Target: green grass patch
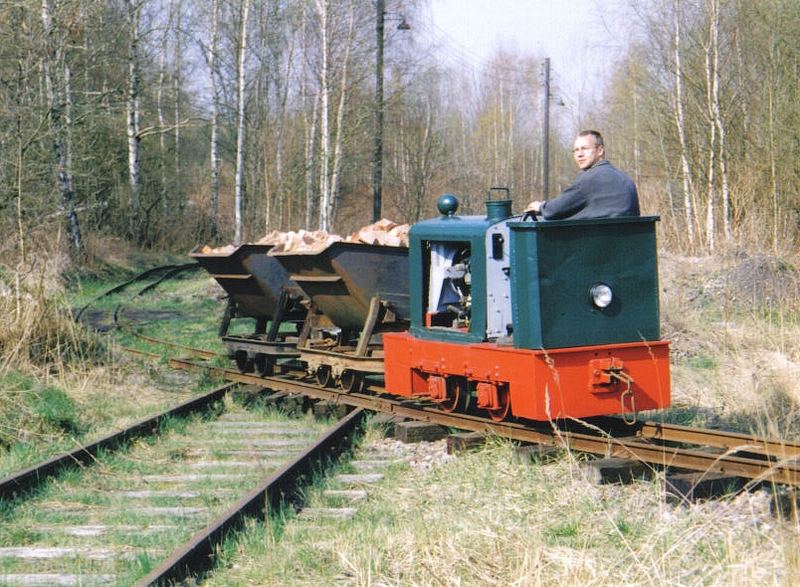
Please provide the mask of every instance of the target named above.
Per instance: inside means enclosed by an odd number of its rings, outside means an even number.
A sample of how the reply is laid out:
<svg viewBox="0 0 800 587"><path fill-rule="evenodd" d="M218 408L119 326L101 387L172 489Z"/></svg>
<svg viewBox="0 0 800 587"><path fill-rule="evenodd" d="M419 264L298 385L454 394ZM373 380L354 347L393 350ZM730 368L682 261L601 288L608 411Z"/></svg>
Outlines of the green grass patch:
<svg viewBox="0 0 800 587"><path fill-rule="evenodd" d="M707 370L716 369L718 365L717 361L714 357L707 355L691 357L687 358L687 365L692 368L697 369Z"/></svg>
<svg viewBox="0 0 800 587"><path fill-rule="evenodd" d="M8 372L0 375L0 393L2 397L0 404L0 449L4 449L6 453L26 454L38 441L48 441L52 444L65 444L71 440L81 438L87 428L86 422L82 420L76 402L66 391L52 384L44 385L34 378L17 372Z"/></svg>

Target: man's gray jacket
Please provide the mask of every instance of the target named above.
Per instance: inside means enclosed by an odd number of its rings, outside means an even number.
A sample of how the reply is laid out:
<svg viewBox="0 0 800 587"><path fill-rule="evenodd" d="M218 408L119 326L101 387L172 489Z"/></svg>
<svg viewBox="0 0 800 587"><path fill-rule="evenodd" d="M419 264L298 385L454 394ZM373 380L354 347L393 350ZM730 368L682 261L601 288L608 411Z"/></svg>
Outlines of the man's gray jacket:
<svg viewBox="0 0 800 587"><path fill-rule="evenodd" d="M546 201L541 208L540 216L546 220L599 218L604 217L638 216L640 212L637 189L630 177L617 169L609 162L603 159L581 172L575 182L554 199Z"/></svg>

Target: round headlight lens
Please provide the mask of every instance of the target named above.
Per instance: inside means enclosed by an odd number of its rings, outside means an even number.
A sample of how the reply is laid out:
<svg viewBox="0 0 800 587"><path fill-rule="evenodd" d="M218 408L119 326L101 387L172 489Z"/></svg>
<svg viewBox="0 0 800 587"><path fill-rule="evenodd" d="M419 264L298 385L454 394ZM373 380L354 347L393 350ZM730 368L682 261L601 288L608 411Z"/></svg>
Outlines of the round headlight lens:
<svg viewBox="0 0 800 587"><path fill-rule="evenodd" d="M591 287L590 293L592 301L596 307L603 309L609 306L613 300L613 293L610 287L603 283L597 283Z"/></svg>

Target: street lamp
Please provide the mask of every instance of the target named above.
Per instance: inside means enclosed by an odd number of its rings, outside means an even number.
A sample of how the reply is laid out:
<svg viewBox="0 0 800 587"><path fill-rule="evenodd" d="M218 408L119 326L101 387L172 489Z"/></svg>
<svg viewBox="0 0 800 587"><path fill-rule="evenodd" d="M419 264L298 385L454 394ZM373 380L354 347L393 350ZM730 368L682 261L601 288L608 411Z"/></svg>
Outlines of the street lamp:
<svg viewBox="0 0 800 587"><path fill-rule="evenodd" d="M383 158L384 102L383 89L384 67L384 25L388 15L385 11L385 0L376 0L376 33L377 39L376 62L375 127L373 166L373 222L378 221L381 217L382 200ZM403 16L399 16L398 30L410 30L410 26Z"/></svg>

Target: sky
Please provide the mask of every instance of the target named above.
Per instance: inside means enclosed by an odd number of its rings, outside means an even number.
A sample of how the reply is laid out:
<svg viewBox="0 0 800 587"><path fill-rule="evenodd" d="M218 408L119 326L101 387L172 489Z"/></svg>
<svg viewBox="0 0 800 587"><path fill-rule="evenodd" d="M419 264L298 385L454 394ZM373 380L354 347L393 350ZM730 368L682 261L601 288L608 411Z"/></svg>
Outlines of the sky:
<svg viewBox="0 0 800 587"><path fill-rule="evenodd" d="M535 57L551 57L551 80L560 95L553 95L557 103L563 102L569 118L578 114L590 97L598 97L611 65L624 49L628 31L612 8L622 4L618 0L430 0L431 21L426 30L443 46L443 57L461 68L473 67L477 68L499 48L514 50Z"/></svg>

